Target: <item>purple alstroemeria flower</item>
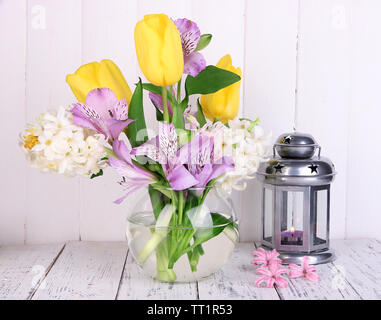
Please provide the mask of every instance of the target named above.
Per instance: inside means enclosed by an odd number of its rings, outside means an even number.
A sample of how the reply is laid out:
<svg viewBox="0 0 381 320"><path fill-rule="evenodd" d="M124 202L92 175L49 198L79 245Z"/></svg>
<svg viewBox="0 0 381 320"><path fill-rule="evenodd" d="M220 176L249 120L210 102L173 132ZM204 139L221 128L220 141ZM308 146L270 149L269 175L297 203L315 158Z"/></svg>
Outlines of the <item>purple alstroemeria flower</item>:
<svg viewBox="0 0 381 320"><path fill-rule="evenodd" d="M156 179L154 175L135 164L133 162L131 158L130 151L124 142L120 140L115 140L113 143L113 148L114 154L119 158L111 157L109 158L109 162L110 166L114 168L118 172L122 179L119 183L126 188L126 194L122 197L113 202L119 204L128 197L128 195L137 190L143 187L156 182Z"/></svg>
<svg viewBox="0 0 381 320"><path fill-rule="evenodd" d="M202 189L212 180L230 171L234 171L234 162L232 157L223 157L214 161L214 146L213 137L208 135L200 134L193 138L191 142L181 148L178 157L184 163L188 170L198 182L194 187Z"/></svg>
<svg viewBox="0 0 381 320"><path fill-rule="evenodd" d="M194 77L198 75L206 66L206 62L202 54L196 51L194 51L196 48L200 39L201 35L200 31L196 23L188 19L184 18L175 20L174 22L178 29L180 33L184 58L184 73L190 75Z"/></svg>
<svg viewBox="0 0 381 320"><path fill-rule="evenodd" d="M73 115L73 119L74 123L82 127L92 129L104 135L107 139L117 139L119 135L133 120L128 119L128 106L126 100L124 99L118 101L117 97L113 91L107 88L101 88L99 89L95 89L89 92L86 98L86 104L80 103L80 102L73 104L71 111Z"/></svg>
<svg viewBox="0 0 381 320"><path fill-rule="evenodd" d="M161 164L164 172L171 186L175 190L184 190L193 187L204 188L209 181L229 171L234 170L233 159L230 157L225 157L213 163L214 145L212 137L205 135L199 135L193 138L191 142L177 150L177 136L174 125L160 122L159 135L138 147L134 148L131 154L138 155L144 155Z"/></svg>
<svg viewBox="0 0 381 320"><path fill-rule="evenodd" d="M136 155L144 155L161 164L164 172L171 186L175 190L183 190L191 187L198 183L198 182L181 163L178 154L177 148L178 144L177 140L177 136L174 125L160 122L159 127L159 135L143 144L140 146L133 149L131 154Z"/></svg>

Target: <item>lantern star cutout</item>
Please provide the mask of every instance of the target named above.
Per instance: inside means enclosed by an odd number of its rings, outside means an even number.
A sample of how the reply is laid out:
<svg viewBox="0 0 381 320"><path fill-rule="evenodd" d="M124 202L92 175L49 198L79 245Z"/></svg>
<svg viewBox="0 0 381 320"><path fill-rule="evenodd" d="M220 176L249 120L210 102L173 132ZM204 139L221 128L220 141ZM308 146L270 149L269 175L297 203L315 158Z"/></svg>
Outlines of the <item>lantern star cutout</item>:
<svg viewBox="0 0 381 320"><path fill-rule="evenodd" d="M318 170L318 165L312 164L307 168L310 168L311 169L311 173L318 173L317 168Z"/></svg>
<svg viewBox="0 0 381 320"><path fill-rule="evenodd" d="M286 144L290 144L292 139L292 137L290 136L286 136L283 141L285 145Z"/></svg>
<svg viewBox="0 0 381 320"><path fill-rule="evenodd" d="M279 163L275 166L274 167L275 171L276 169L275 173L282 173L282 169L284 166Z"/></svg>

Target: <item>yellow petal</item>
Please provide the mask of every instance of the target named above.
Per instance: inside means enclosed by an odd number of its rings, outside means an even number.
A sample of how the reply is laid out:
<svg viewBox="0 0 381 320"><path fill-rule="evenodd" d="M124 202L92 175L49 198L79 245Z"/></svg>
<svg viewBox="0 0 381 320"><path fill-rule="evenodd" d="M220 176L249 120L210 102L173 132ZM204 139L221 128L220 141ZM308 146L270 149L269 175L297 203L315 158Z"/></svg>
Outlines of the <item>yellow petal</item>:
<svg viewBox="0 0 381 320"><path fill-rule="evenodd" d="M110 60L102 60L100 64L98 78L100 85L100 87L104 87L109 88L114 91L118 99L118 100L125 99L129 104L131 100L132 94L130 89L127 83L120 70L115 63Z"/></svg>
<svg viewBox="0 0 381 320"><path fill-rule="evenodd" d="M99 69L99 62L94 62L92 63L86 64L82 66L73 74L67 75L66 80L73 92L76 97L80 102L85 103L87 93L95 88L99 87L99 83L97 78L97 74Z"/></svg>

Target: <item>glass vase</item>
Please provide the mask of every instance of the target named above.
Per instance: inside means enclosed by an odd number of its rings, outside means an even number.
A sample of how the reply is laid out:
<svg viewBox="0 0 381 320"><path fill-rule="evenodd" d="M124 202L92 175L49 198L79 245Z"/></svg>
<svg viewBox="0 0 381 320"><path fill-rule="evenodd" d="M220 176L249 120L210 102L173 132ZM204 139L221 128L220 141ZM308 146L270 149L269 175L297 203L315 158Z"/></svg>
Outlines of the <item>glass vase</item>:
<svg viewBox="0 0 381 320"><path fill-rule="evenodd" d="M127 220L127 229L126 234L130 251L136 261L148 276L163 282L192 282L207 277L222 267L229 258L238 240L238 224L231 198L221 195L213 188L204 188L200 189L194 188L181 191L176 191L169 188L156 189L151 186L134 193L136 206L130 210Z"/></svg>

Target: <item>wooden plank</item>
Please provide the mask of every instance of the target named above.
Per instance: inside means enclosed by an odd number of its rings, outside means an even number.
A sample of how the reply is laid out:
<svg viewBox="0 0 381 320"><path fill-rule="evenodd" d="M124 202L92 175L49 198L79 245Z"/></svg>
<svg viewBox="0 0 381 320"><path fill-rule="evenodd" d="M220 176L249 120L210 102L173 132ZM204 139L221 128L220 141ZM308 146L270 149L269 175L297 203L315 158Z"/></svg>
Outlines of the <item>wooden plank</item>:
<svg viewBox="0 0 381 320"><path fill-rule="evenodd" d="M118 65L133 92L134 84L138 82L137 63L134 40L134 28L137 21L137 1L114 0L105 2L104 0L83 0L83 34L87 36L82 38L82 64L109 58ZM102 177L92 180L81 178L80 185L80 232L81 240L94 241L120 241L125 240L126 214L126 204L116 205L112 202L123 194L123 189L117 182L120 178L113 168L108 168ZM131 196L127 199L130 208L135 202L135 197Z"/></svg>
<svg viewBox="0 0 381 320"><path fill-rule="evenodd" d="M1 186L0 217L0 244L24 243L24 233L26 197L25 179L26 171L26 161L17 143L18 134L24 130L25 110L25 72L26 50L26 0L6 0L0 2L0 40L2 44L0 48L0 87L4 88L0 92L0 125L4 133L0 137L0 142L4 151L4 155L0 163L0 169L2 173Z"/></svg>
<svg viewBox="0 0 381 320"><path fill-rule="evenodd" d="M334 264L341 272L347 281L348 285L352 287L362 298L367 300L372 299L381 300L381 244L377 240L359 239L354 239L352 240L336 240L332 241L332 247L335 251L337 258L334 262Z"/></svg>
<svg viewBox="0 0 381 320"><path fill-rule="evenodd" d="M201 301L210 299L222 300L226 299L233 300L247 299L260 300L264 299L269 300L278 300L279 297L275 289L259 288L255 287L255 282L258 276L255 272L255 268L251 263L252 259L251 252L255 250L253 243L239 243L225 266L210 277L204 280L198 282L199 297Z"/></svg>
<svg viewBox="0 0 381 320"><path fill-rule="evenodd" d="M368 170L359 169L364 165L364 154L368 154L374 159L381 159L381 136L379 132L380 105L379 100L381 76L381 43L378 39L378 30L380 30L380 19L381 11L380 2L376 0L351 1L351 7L348 13L351 31L351 42L348 51L351 63L351 97L349 106L348 133L347 202L347 220L346 238L367 238L371 237L381 239L380 195L381 185L380 172L377 166L380 162L372 162Z"/></svg>
<svg viewBox="0 0 381 320"><path fill-rule="evenodd" d="M134 260L130 252L128 255L117 298L119 300L138 300L142 299L153 300L193 300L197 299L197 283L178 283L170 284L164 283L154 280L146 275L144 273L142 269Z"/></svg>
<svg viewBox="0 0 381 320"><path fill-rule="evenodd" d="M45 284L43 280L53 264L63 247L63 244L52 244L50 245L9 246L0 248L0 299L15 299L19 300L24 299L28 299L38 287L44 287Z"/></svg>
<svg viewBox="0 0 381 320"><path fill-rule="evenodd" d="M313 135L322 147L322 155L331 158L339 172L332 187L331 198L331 237L340 239L345 237L346 200L348 147L348 127L348 108L350 101L352 87L350 73L352 66L350 59L350 45L351 32L348 13L350 9L351 1L324 0L320 1L307 0L301 1L300 16L298 62L298 101L296 113L296 130L303 132L307 132Z"/></svg>
<svg viewBox="0 0 381 320"><path fill-rule="evenodd" d="M69 242L45 280L46 284L44 288L39 288L32 298L37 300L52 299L58 299L62 300L69 299L75 300L90 299L115 299L117 292L127 253L127 244L123 242Z"/></svg>
<svg viewBox="0 0 381 320"><path fill-rule="evenodd" d="M244 116L253 119L260 118L260 123L268 134L272 132L274 141L281 133L292 131L294 122L295 89L296 77L296 49L298 1L294 0L281 1L275 0L247 0L245 39L244 91L243 102ZM243 207L241 213L241 241L249 241L258 240L260 236L260 188L257 181L250 182L247 189L243 194Z"/></svg>
<svg viewBox="0 0 381 320"><path fill-rule="evenodd" d="M28 5L28 41L27 64L27 88L26 92L27 104L27 121L33 121L38 114L61 105L68 105L74 102L71 92L65 81L65 76L76 69L81 63L81 1L73 0L64 1L54 0L29 0ZM41 174L39 170L32 168L27 169L27 196L26 243L44 243L62 241L79 238L79 179L50 174Z"/></svg>
<svg viewBox="0 0 381 320"><path fill-rule="evenodd" d="M340 270L337 269L333 263L328 263L315 266L320 277L320 282L312 282L304 278L288 279L289 286L286 288L276 288L279 295L282 300L349 300L360 299L360 297L354 289L348 285L339 285L338 282L341 278ZM259 243L256 243L257 247L261 247ZM348 284L344 277L343 281Z"/></svg>

